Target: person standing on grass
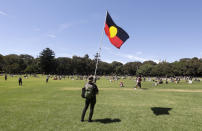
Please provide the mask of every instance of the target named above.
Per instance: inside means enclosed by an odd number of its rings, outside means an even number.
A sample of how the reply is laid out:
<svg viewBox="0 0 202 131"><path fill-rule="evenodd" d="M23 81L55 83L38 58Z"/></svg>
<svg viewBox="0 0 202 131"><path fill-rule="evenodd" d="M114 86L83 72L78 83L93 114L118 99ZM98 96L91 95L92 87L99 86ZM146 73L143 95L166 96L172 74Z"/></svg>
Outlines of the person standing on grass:
<svg viewBox="0 0 202 131"><path fill-rule="evenodd" d="M81 97L85 98L85 106L84 106L81 118L81 122L85 121L84 120L85 114L87 110L89 105L90 105L90 110L88 122L92 122L92 118L95 104L96 104L96 94L98 94L98 89L96 85L93 81L94 77L93 79L93 76L89 76L87 84L85 85L83 89L85 90L84 93L85 94Z"/></svg>
<svg viewBox="0 0 202 131"><path fill-rule="evenodd" d="M7 74L5 74L5 80L7 80Z"/></svg>
<svg viewBox="0 0 202 131"><path fill-rule="evenodd" d="M22 78L20 76L18 80L19 86L22 86Z"/></svg>
<svg viewBox="0 0 202 131"><path fill-rule="evenodd" d="M139 88L137 87L141 88L141 83L142 79L140 75L138 78L137 76L135 89Z"/></svg>
<svg viewBox="0 0 202 131"><path fill-rule="evenodd" d="M48 75L46 78L46 83L48 83L49 77Z"/></svg>

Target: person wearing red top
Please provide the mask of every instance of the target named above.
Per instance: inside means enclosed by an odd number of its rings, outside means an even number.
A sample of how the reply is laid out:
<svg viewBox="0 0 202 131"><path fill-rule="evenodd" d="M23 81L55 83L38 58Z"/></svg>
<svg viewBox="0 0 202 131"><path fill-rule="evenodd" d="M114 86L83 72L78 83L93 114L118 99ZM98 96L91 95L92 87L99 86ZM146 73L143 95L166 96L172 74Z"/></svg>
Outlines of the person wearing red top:
<svg viewBox="0 0 202 131"><path fill-rule="evenodd" d="M141 83L142 79L140 75L139 77L136 78L136 85L135 89L139 87L140 89L141 87Z"/></svg>

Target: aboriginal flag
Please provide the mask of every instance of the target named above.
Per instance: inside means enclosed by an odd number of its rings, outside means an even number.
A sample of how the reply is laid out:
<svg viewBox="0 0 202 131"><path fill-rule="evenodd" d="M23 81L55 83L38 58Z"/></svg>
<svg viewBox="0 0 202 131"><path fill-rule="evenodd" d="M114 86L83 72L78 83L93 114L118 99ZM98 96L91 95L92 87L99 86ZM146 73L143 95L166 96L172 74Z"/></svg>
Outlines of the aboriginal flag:
<svg viewBox="0 0 202 131"><path fill-rule="evenodd" d="M129 35L121 28L115 24L108 12L107 13L105 25L105 29L104 27L105 32L108 37L110 41L115 47L120 48L125 41L129 38Z"/></svg>

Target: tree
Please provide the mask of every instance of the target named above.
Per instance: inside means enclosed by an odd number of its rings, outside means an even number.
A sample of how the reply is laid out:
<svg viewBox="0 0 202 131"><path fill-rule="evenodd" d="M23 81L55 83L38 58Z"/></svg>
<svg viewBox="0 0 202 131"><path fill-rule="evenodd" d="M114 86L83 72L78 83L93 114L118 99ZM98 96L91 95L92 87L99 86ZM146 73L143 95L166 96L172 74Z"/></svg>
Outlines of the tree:
<svg viewBox="0 0 202 131"><path fill-rule="evenodd" d="M97 52L94 59L89 58L88 54L86 54L82 57L77 56L73 56L72 58L63 57L55 58L55 53L51 49L47 48L40 53L39 58L35 58L30 55L24 54L19 55L11 54L4 56L0 54L0 72L13 73L44 73L49 74L51 73L67 75L68 74L72 74L87 75L94 74L96 63L97 57L99 62L97 72L98 75L138 75L140 74L146 76L198 76L202 76L202 58L200 59L196 57L192 58L184 58L174 62L170 63L164 61L159 63L158 64L152 61L144 61L143 63L139 62L130 62L123 64L120 62L114 61L111 63L104 62L99 59L99 55Z"/></svg>
<svg viewBox="0 0 202 131"><path fill-rule="evenodd" d="M70 58L64 57L60 57L56 59L57 63L57 65L58 65L56 70L57 74L67 75L68 74L72 74L72 60Z"/></svg>
<svg viewBox="0 0 202 131"><path fill-rule="evenodd" d="M137 68L138 69L141 65L143 63L139 62L129 62L127 63L123 66L123 70L124 74L129 75L136 75Z"/></svg>
<svg viewBox="0 0 202 131"><path fill-rule="evenodd" d="M83 58L85 65L86 66L82 68L84 68L85 75L89 75L94 73L95 69L95 64L96 62L95 61L90 59L87 53Z"/></svg>
<svg viewBox="0 0 202 131"><path fill-rule="evenodd" d="M32 73L40 73L40 69L39 66L40 62L39 58L35 58L37 59L34 59L32 64L28 64L24 72L27 73L31 74Z"/></svg>
<svg viewBox="0 0 202 131"><path fill-rule="evenodd" d="M173 76L171 64L170 66L170 63L166 62L162 62L160 63L156 64L158 65L153 66L151 73L152 76Z"/></svg>
<svg viewBox="0 0 202 131"><path fill-rule="evenodd" d="M197 71L199 77L200 76L201 78L202 74L202 62L201 62Z"/></svg>
<svg viewBox="0 0 202 131"><path fill-rule="evenodd" d="M157 65L157 63L153 61L149 60L147 61L145 61L142 63L143 65L148 64L153 65Z"/></svg>
<svg viewBox="0 0 202 131"><path fill-rule="evenodd" d="M30 55L26 54L22 54L18 57L20 57L20 60L21 58L24 62L26 66L33 64L34 60L34 57Z"/></svg>
<svg viewBox="0 0 202 131"><path fill-rule="evenodd" d="M0 54L0 72L3 71L3 67L5 63L4 60L4 56Z"/></svg>
<svg viewBox="0 0 202 131"><path fill-rule="evenodd" d="M50 50L52 49L47 48L45 49L41 52L39 57L40 59L40 66L41 72L46 74L55 73L56 65L55 59L55 55L54 51Z"/></svg>
<svg viewBox="0 0 202 131"><path fill-rule="evenodd" d="M23 63L24 62L20 61L20 57L18 55L14 54L11 54L9 55L4 56L5 63L3 67L3 70L8 73L19 73L23 71L24 70L20 70L23 69L19 66L23 64Z"/></svg>
<svg viewBox="0 0 202 131"><path fill-rule="evenodd" d="M153 69L156 64L157 66L157 63L150 60L148 61L144 61L140 67L138 69L136 74L138 75L149 76L154 76L152 73L152 69Z"/></svg>
<svg viewBox="0 0 202 131"><path fill-rule="evenodd" d="M100 75L109 75L111 72L111 68L110 64L109 64L105 62L100 61L99 64L97 71L97 74Z"/></svg>
<svg viewBox="0 0 202 131"><path fill-rule="evenodd" d="M114 61L110 64L111 66L111 70L113 74L119 75L123 74L123 64L120 62Z"/></svg>
<svg viewBox="0 0 202 131"><path fill-rule="evenodd" d="M151 70L152 72L152 67L153 69L154 65L148 64L144 64L142 65L138 68L136 75L137 74L138 75L149 76L153 76Z"/></svg>

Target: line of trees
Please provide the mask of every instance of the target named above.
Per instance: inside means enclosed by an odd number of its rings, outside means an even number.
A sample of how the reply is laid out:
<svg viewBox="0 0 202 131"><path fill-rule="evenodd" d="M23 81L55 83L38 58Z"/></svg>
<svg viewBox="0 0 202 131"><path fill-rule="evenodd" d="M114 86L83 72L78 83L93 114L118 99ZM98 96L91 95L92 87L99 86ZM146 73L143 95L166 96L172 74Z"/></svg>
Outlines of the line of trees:
<svg viewBox="0 0 202 131"><path fill-rule="evenodd" d="M97 54L94 59L90 59L87 53L84 57L74 56L72 58L64 57L55 58L55 53L51 49L47 48L40 53L39 58L34 58L33 56L25 54L19 55L11 54L4 56L0 54L0 72L14 74L24 73L28 74L35 73L51 74L68 75L75 75L73 74L82 75L86 75L93 74L95 69L95 65L97 56ZM99 64L97 74L100 75L133 75L154 76L198 76L196 77L202 76L202 59L200 59L195 57L191 59L189 58L184 58L179 60L172 63L166 62L166 61L158 63L158 64L152 61L144 61L143 63L139 62L129 62L125 64L115 61L111 63L104 62L99 60Z"/></svg>

